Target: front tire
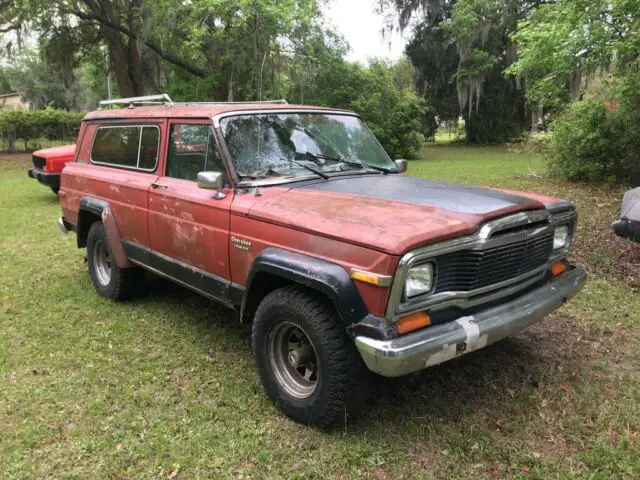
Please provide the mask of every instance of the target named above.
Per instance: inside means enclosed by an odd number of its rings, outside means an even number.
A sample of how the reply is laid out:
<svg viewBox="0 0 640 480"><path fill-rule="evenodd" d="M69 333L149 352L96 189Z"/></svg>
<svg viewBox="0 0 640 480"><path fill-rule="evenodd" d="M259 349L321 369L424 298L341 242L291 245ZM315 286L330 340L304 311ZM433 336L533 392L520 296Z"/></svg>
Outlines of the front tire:
<svg viewBox="0 0 640 480"><path fill-rule="evenodd" d="M104 297L114 300L121 300L133 297L136 293L143 279L142 271L136 267L124 269L118 267L108 244L105 230L103 224L96 221L91 226L87 238L87 258L90 277L97 292Z"/></svg>
<svg viewBox="0 0 640 480"><path fill-rule="evenodd" d="M325 428L344 422L361 407L368 393L371 375L345 330L332 306L317 294L297 287L287 287L273 291L267 295L258 307L252 327L252 344L255 355L257 369L263 385L268 395L281 411L297 422Z"/></svg>

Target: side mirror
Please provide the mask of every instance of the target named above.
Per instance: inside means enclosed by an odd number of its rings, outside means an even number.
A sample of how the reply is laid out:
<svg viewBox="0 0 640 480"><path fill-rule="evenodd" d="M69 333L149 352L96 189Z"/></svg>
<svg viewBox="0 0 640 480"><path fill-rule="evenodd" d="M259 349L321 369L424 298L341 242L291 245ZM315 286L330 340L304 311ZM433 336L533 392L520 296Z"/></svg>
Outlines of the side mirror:
<svg viewBox="0 0 640 480"><path fill-rule="evenodd" d="M407 160L405 159L396 159L394 162L395 166L399 173L403 173L407 171Z"/></svg>
<svg viewBox="0 0 640 480"><path fill-rule="evenodd" d="M216 192L214 199L224 199L225 195L222 191L224 184L223 176L221 172L199 172L197 175L197 184L198 188L209 190L215 190Z"/></svg>

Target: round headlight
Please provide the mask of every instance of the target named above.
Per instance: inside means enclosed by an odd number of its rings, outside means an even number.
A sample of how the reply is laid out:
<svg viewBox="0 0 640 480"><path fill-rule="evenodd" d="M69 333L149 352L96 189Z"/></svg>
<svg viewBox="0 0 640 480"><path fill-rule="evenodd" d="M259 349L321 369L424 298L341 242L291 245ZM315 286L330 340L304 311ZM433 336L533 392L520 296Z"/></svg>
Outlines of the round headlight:
<svg viewBox="0 0 640 480"><path fill-rule="evenodd" d="M555 250L567 247L570 241L569 228L566 224L562 226L556 227L554 234L553 248Z"/></svg>
<svg viewBox="0 0 640 480"><path fill-rule="evenodd" d="M405 293L407 297L411 297L425 293L430 291L434 284L434 270L432 262L427 264L411 268L408 272L405 285Z"/></svg>

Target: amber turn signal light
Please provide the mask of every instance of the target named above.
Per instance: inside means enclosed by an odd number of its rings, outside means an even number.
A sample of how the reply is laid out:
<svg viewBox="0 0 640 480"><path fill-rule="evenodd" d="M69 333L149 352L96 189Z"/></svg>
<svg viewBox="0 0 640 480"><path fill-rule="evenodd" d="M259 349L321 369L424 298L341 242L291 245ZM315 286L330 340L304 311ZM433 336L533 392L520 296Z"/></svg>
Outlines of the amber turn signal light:
<svg viewBox="0 0 640 480"><path fill-rule="evenodd" d="M351 269L351 273L350 276L353 280L357 280L361 282L381 287L389 287L391 283L391 277L386 275L382 275L361 270L355 269Z"/></svg>
<svg viewBox="0 0 640 480"><path fill-rule="evenodd" d="M399 334L404 334L427 326L431 324L431 320L428 314L424 312L419 312L406 316L402 318L397 322L396 327Z"/></svg>
<svg viewBox="0 0 640 480"><path fill-rule="evenodd" d="M552 276L555 278L566 271L566 264L564 260L560 260L552 264L551 269Z"/></svg>

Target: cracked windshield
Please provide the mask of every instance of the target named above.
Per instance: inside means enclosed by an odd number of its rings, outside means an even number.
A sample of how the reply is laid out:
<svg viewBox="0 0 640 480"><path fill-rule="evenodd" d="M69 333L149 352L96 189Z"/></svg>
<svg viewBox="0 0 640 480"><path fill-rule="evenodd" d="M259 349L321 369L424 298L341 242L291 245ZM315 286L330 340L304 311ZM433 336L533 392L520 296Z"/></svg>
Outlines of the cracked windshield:
<svg viewBox="0 0 640 480"><path fill-rule="evenodd" d="M314 176L327 178L333 174L345 173L367 173L395 171L394 164L369 130L359 118L347 115L316 113L274 113L273 114L234 116L223 119L221 125L225 140L236 170L241 179L248 182Z"/></svg>

